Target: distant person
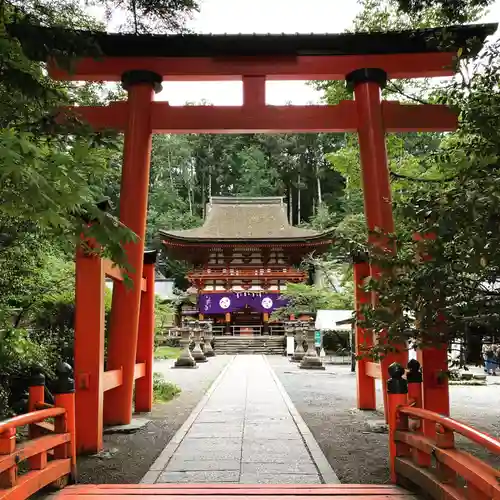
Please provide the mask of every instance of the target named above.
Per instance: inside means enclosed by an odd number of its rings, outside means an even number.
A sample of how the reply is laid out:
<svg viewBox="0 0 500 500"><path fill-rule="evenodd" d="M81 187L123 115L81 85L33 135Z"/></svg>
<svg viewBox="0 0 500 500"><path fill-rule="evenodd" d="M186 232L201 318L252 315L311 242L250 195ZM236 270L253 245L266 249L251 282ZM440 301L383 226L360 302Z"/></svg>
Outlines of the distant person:
<svg viewBox="0 0 500 500"><path fill-rule="evenodd" d="M495 346L491 344L484 344L483 347L483 354L485 366L485 374L496 376L497 359Z"/></svg>

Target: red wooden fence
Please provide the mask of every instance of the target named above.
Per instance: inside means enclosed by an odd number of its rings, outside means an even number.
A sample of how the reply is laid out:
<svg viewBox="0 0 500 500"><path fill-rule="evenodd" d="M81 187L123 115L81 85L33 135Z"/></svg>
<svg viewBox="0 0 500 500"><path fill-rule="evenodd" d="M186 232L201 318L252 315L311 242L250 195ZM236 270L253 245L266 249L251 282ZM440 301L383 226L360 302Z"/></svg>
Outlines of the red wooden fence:
<svg viewBox="0 0 500 500"><path fill-rule="evenodd" d="M477 457L458 448L455 441L455 433L496 455L500 455L500 441L489 435L451 418L419 407L422 400L422 384L408 376L408 382L402 377L404 370L400 367L391 365L391 378L388 384L391 477L393 482L421 492L430 498L452 500L500 500L500 471ZM415 365L411 370L415 374Z"/></svg>
<svg viewBox="0 0 500 500"><path fill-rule="evenodd" d="M43 383L30 387L29 406L32 411L0 422L0 500L24 500L46 486L51 485L58 488L66 486L70 479L76 478L75 429L75 404L73 380L69 378L71 368L63 363L62 367L67 371L58 379L54 397L56 404L52 407L43 401ZM28 425L29 439L18 442L17 431Z"/></svg>

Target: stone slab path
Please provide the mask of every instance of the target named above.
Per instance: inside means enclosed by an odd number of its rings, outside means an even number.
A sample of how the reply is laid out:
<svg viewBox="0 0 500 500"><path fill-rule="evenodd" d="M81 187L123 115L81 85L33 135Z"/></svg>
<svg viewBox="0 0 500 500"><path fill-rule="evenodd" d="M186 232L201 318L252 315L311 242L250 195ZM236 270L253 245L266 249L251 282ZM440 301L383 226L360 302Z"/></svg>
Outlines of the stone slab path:
<svg viewBox="0 0 500 500"><path fill-rule="evenodd" d="M144 478L142 483L185 483L304 484L334 483L339 481L336 476L266 360L263 356L238 355L227 367L183 426L158 458Z"/></svg>

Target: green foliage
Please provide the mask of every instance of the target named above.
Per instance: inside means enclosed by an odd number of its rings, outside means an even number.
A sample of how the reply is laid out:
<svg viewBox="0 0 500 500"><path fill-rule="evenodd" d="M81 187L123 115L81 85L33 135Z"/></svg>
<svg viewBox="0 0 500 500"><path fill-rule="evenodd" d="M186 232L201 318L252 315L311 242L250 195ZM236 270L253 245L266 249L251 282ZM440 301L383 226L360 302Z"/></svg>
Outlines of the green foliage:
<svg viewBox="0 0 500 500"><path fill-rule="evenodd" d="M177 347L164 346L160 346L155 350L154 357L156 359L177 359L179 356L182 350L181 348Z"/></svg>
<svg viewBox="0 0 500 500"><path fill-rule="evenodd" d="M162 300L159 296L155 296L155 334L165 334L166 328L174 323L175 308L170 302L166 302Z"/></svg>
<svg viewBox="0 0 500 500"><path fill-rule="evenodd" d="M165 381L164 374L157 372L153 372L153 396L154 402L158 403L162 403L167 402L173 399L180 394L181 390L179 387L172 383Z"/></svg>
<svg viewBox="0 0 500 500"><path fill-rule="evenodd" d="M146 32L161 33L169 33L183 31L185 21L189 18L193 11L199 11L199 2L196 0L106 0L104 3L107 9L108 16L111 16L115 8L127 12L127 18L124 28L131 28L135 34ZM99 2L96 2L97 5L103 5Z"/></svg>
<svg viewBox="0 0 500 500"><path fill-rule="evenodd" d="M279 319L287 318L293 313L296 317L302 313L315 313L319 310L330 309L352 309L352 296L351 294L320 287L299 283L301 284L288 283L286 290L280 294L288 300L288 305L275 311L272 318Z"/></svg>
<svg viewBox="0 0 500 500"><path fill-rule="evenodd" d="M418 15L432 8L440 11L441 17L445 22L457 22L461 23L471 20L471 10L477 16L484 8L492 4L495 0L398 0L400 10L412 16Z"/></svg>
<svg viewBox="0 0 500 500"><path fill-rule="evenodd" d="M499 272L497 226L500 215L499 167L500 145L496 131L499 125L500 101L498 81L500 46L495 40L475 60L461 65L461 73L454 79L445 83L427 80L424 86L403 81L389 84L385 94L416 102L430 101L448 104L460 113L460 129L453 134L389 134L387 143L396 230L394 236L397 254L382 253L376 248L367 245L366 226L361 204L353 203L336 229L336 246L329 257L343 263L353 251L368 254L372 264L384 270L379 280L366 280L365 289L377 292L379 299L375 310L369 307L364 310L364 326L378 331L386 331L393 346L400 338L409 339L417 345L463 337L466 331L473 331L480 335L493 334L500 325L497 307ZM450 15L450 9L441 9L443 1L406 2L407 15L401 15L395 1L375 2L364 0L362 13L355 20L355 28L367 31L429 26L443 23ZM349 199L359 201L362 186L357 145L354 138L349 138L343 147L328 156L333 168L345 178L344 207ZM456 15L469 20L476 19L486 2L462 2L467 9ZM436 239L418 243L414 238L415 233L436 235ZM329 83L323 83L327 99L338 94L338 83L332 82L332 92L328 95ZM373 354L377 356L388 348L381 345ZM445 2L450 8L461 2ZM428 256L422 261L422 253Z"/></svg>

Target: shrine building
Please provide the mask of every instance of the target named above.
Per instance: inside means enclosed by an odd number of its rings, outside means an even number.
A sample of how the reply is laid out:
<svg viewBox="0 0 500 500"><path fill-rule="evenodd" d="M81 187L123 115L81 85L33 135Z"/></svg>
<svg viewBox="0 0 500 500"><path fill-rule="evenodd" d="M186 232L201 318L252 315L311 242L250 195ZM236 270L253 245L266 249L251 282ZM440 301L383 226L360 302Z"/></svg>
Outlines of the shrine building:
<svg viewBox="0 0 500 500"><path fill-rule="evenodd" d="M173 258L187 261L193 265L193 269L187 277L197 294L197 315L199 319L213 320L215 334L244 335L283 335L283 324L269 320L271 313L277 309L286 305L286 300L281 294L286 288L288 283L300 283L309 281L309 272L299 268L303 260L310 253L318 254L324 252L331 243L333 230L321 232L295 227L288 223L287 206L282 197L211 197L207 204L205 221L201 227L185 230L161 230L160 234L168 254Z"/></svg>

